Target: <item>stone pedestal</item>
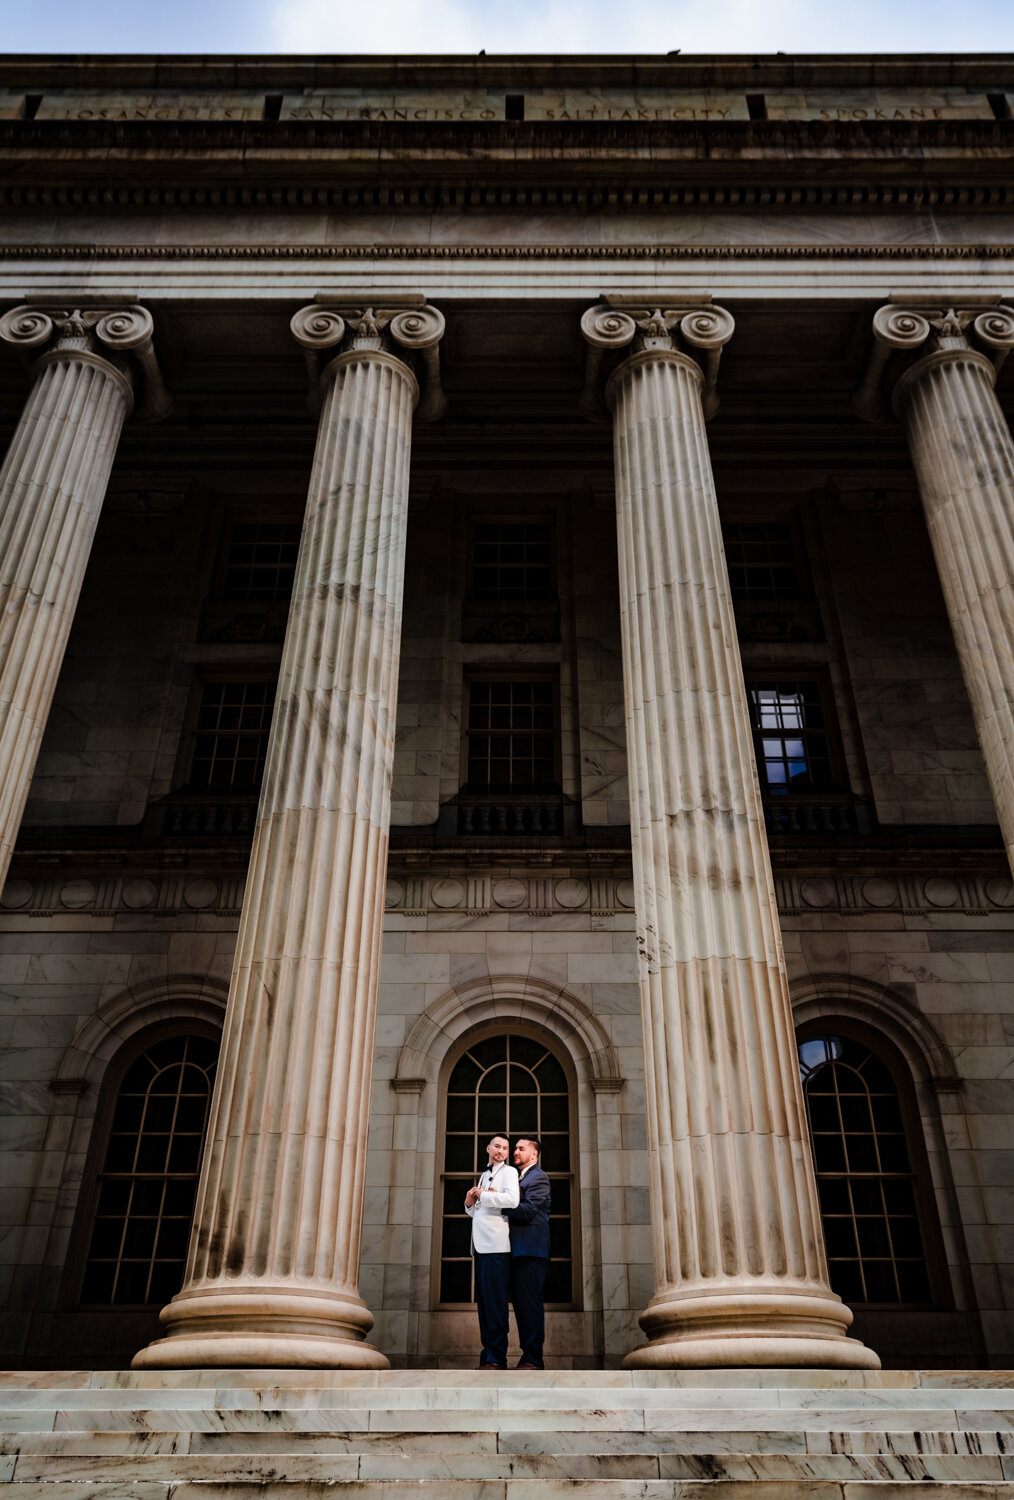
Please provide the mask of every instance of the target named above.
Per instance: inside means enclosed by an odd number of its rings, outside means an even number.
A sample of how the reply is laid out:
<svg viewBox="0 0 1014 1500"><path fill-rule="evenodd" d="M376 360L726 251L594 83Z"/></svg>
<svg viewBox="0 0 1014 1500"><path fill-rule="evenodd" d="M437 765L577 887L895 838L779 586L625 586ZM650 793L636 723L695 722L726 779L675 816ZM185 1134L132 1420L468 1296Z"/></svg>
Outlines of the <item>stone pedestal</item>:
<svg viewBox="0 0 1014 1500"><path fill-rule="evenodd" d="M357 1292L392 770L412 416L420 392L408 351L434 356L444 321L434 309L352 314L312 307L293 318L293 333L310 355L337 354L323 370L319 430L230 994L222 1051L184 1288L161 1314L168 1334L135 1357L136 1367L224 1366L382 1368L387 1359L364 1340L374 1320Z"/></svg>
<svg viewBox="0 0 1014 1500"><path fill-rule="evenodd" d="M1014 870L1014 442L994 392L997 369L1014 343L1014 312L1006 308L928 308L887 305L876 314L873 328L882 355L873 368L886 363L886 382L895 412L904 423L936 562L1009 860Z"/></svg>
<svg viewBox="0 0 1014 1500"><path fill-rule="evenodd" d="M829 1288L754 753L707 440L702 391L712 411L718 356L734 325L724 309L592 310L581 321L596 361L635 346L609 377L605 397L613 413L621 609L634 875L645 1057L655 1293L640 1319L650 1341L626 1357L630 1366L784 1366L877 1367L877 1356L845 1335L852 1315Z"/></svg>
<svg viewBox="0 0 1014 1500"><path fill-rule="evenodd" d="M152 318L144 308L62 311L20 307L0 317L0 338L25 352L40 353L33 367L34 384L0 473L0 889L6 876L53 697L121 430L133 403L136 362L158 375L151 348ZM169 404L157 380L161 396L159 416Z"/></svg>

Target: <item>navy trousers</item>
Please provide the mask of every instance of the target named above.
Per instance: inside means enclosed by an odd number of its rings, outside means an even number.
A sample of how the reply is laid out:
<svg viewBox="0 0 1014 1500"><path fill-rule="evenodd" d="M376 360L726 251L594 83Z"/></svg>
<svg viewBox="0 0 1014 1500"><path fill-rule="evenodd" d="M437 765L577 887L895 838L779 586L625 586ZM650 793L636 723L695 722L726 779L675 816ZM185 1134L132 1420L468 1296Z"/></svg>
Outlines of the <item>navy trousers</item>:
<svg viewBox="0 0 1014 1500"><path fill-rule="evenodd" d="M473 1253L475 1277L475 1290L482 1350L479 1365L506 1365L509 1328L509 1304L511 1269L511 1257L509 1252L497 1253Z"/></svg>
<svg viewBox="0 0 1014 1500"><path fill-rule="evenodd" d="M516 1256L511 1261L511 1299L514 1309L521 1349L521 1361L544 1369L543 1350L545 1333L544 1290L549 1264L548 1257Z"/></svg>

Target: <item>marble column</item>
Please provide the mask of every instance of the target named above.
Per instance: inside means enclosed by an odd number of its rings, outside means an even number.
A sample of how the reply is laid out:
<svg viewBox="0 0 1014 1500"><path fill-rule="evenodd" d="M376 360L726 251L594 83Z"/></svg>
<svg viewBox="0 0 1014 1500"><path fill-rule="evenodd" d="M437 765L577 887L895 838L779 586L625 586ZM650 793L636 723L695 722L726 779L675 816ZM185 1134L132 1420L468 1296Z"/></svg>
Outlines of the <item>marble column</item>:
<svg viewBox="0 0 1014 1500"><path fill-rule="evenodd" d="M122 427L133 406L135 380L140 370L155 404L150 416L162 416L169 406L151 347L152 317L144 308L137 307L65 310L19 307L0 317L0 339L34 357L32 388L0 473L0 889L5 881L68 639Z"/></svg>
<svg viewBox="0 0 1014 1500"><path fill-rule="evenodd" d="M436 309L418 306L403 311L305 309L292 320L293 334L314 363L324 353L318 436L234 967L219 1069L184 1287L161 1315L168 1334L135 1356L135 1367L222 1366L384 1368L386 1357L364 1340L374 1320L357 1292L392 774L412 420L420 389L411 363L432 367L445 323Z"/></svg>
<svg viewBox="0 0 1014 1500"><path fill-rule="evenodd" d="M889 393L893 410L904 424L937 566L1009 861L1014 871L1014 442L994 391L997 370L1014 344L1014 310L1004 307L950 307L887 305L874 315L875 355L856 402L862 415L873 418L885 414L879 405Z"/></svg>
<svg viewBox="0 0 1014 1500"><path fill-rule="evenodd" d="M625 706L630 784L632 845L645 1059L655 1292L640 1321L650 1341L627 1355L634 1367L780 1366L878 1367L877 1356L846 1334L852 1314L830 1291L751 731L704 422L717 403L715 383L719 353L733 332L732 316L716 306L655 309L593 308L581 320L593 363L617 361L604 391L613 419Z"/></svg>

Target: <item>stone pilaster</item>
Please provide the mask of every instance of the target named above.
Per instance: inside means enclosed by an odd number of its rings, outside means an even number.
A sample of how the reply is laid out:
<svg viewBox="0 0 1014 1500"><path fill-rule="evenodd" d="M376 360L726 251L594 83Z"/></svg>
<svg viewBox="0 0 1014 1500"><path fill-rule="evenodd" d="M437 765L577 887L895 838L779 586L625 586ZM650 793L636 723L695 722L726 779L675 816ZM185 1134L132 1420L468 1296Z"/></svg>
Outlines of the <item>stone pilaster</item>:
<svg viewBox="0 0 1014 1500"><path fill-rule="evenodd" d="M357 1292L392 773L412 420L420 389L410 361L433 368L444 319L430 307L405 311L305 309L292 320L294 336L315 361L324 354L318 438L232 980L221 1058L184 1288L161 1314L168 1334L135 1357L139 1367L231 1366L383 1368L387 1359L364 1340L374 1320Z"/></svg>
<svg viewBox="0 0 1014 1500"><path fill-rule="evenodd" d="M734 330L731 316L716 306L655 309L592 308L581 322L594 361L620 358L605 387L613 417L621 612L635 894L645 1056L655 1294L640 1319L650 1341L626 1357L632 1366L878 1366L876 1355L844 1334L852 1315L830 1291L791 1018L784 962L702 403L714 410L718 355Z"/></svg>
<svg viewBox="0 0 1014 1500"><path fill-rule="evenodd" d="M0 339L35 357L33 386L0 473L0 889L5 880L70 631L122 427L132 408L138 366L155 404L149 415L162 416L169 406L152 350L152 317L144 308L59 310L22 306L0 317Z"/></svg>
<svg viewBox="0 0 1014 1500"><path fill-rule="evenodd" d="M879 404L888 393L895 413L904 424L936 562L1009 860L1014 870L1014 442L993 389L998 368L1014 344L1014 310L1004 307L946 307L887 305L874 315L875 353L856 404L867 418L884 414Z"/></svg>

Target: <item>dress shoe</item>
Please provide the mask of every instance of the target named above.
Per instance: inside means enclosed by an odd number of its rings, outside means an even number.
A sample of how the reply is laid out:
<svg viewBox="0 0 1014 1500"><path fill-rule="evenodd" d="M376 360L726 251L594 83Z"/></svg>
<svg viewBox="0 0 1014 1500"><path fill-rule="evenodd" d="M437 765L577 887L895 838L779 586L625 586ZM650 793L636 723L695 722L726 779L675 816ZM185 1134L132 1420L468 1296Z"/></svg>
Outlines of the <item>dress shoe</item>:
<svg viewBox="0 0 1014 1500"><path fill-rule="evenodd" d="M498 1363L490 1361L486 1361L479 1365L479 1369L486 1372L491 1371L506 1370L508 1367L506 1363Z"/></svg>
<svg viewBox="0 0 1014 1500"><path fill-rule="evenodd" d="M521 1362L515 1367L519 1370L532 1370L537 1371L542 1368L529 1362Z"/></svg>

